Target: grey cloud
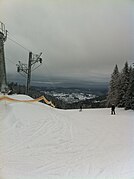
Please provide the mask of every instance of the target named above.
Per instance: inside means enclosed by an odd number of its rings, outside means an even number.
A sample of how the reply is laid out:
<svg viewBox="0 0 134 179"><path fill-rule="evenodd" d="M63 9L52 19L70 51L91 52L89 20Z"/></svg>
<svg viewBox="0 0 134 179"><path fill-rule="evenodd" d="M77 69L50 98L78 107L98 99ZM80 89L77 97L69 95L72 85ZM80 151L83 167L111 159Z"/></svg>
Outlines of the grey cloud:
<svg viewBox="0 0 134 179"><path fill-rule="evenodd" d="M46 72L45 66L42 66L39 71L34 72L38 75L48 75L51 71L51 76L58 76L79 78L84 79L93 76L110 76L115 64L118 64L121 68L126 60L132 61L134 54L132 53L133 39L132 25L134 17L132 13L134 5L131 0L118 1L112 0L99 2L91 0L80 0L76 1L66 0L34 1L10 0L12 1L4 0L0 8L3 21L6 23L8 30L12 32L17 40L31 50L36 53L43 51L44 62L50 71ZM28 55L23 49L21 49L8 40L6 43L6 55L13 59L15 63L20 58L26 62ZM14 74L15 66L9 67L9 62L7 62L7 71Z"/></svg>

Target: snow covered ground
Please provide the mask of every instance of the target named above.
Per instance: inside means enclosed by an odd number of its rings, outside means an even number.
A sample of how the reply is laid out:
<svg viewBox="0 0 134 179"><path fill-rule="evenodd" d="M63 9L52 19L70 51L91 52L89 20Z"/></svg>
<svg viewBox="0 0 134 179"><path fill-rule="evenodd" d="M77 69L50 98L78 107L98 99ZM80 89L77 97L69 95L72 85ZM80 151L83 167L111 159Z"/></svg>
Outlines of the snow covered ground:
<svg viewBox="0 0 134 179"><path fill-rule="evenodd" d="M110 115L110 109L91 109L80 112L77 110L63 110L55 109L41 103L29 103L9 102L1 101L0 104L0 179L134 179L134 111L126 111L122 109L116 109L117 114L115 116ZM29 99L29 96L19 96L9 96L18 99Z"/></svg>

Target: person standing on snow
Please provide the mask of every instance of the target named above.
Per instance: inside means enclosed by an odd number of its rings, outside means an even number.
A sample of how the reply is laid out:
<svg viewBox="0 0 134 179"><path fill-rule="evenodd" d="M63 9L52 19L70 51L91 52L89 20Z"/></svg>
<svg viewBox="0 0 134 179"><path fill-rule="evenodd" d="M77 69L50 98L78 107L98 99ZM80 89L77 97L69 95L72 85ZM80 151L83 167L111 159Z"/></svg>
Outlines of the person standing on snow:
<svg viewBox="0 0 134 179"><path fill-rule="evenodd" d="M79 110L81 113L82 109L82 103L80 106L80 110Z"/></svg>
<svg viewBox="0 0 134 179"><path fill-rule="evenodd" d="M111 109L111 115L113 115L114 114L115 116L115 106L116 105L112 104Z"/></svg>

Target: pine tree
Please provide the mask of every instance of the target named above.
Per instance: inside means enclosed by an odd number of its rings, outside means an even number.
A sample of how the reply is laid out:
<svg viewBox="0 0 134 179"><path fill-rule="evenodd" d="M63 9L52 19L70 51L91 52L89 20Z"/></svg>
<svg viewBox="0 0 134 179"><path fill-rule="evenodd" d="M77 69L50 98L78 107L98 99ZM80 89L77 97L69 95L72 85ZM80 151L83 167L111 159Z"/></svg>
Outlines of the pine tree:
<svg viewBox="0 0 134 179"><path fill-rule="evenodd" d="M134 111L134 68L132 72L131 85L131 109L133 109Z"/></svg>
<svg viewBox="0 0 134 179"><path fill-rule="evenodd" d="M129 70L128 63L126 62L124 67L120 75L119 82L118 84L119 86L118 102L118 106L121 107L125 107L126 99L126 94L128 89L129 83Z"/></svg>
<svg viewBox="0 0 134 179"><path fill-rule="evenodd" d="M129 83L128 88L126 94L126 98L125 107L126 111L128 109L133 109L134 111L134 68L133 70L131 66L130 68L129 73L130 74L129 77Z"/></svg>
<svg viewBox="0 0 134 179"><path fill-rule="evenodd" d="M107 100L107 106L110 106L112 104L117 105L118 103L118 97L119 91L117 90L119 90L118 86L120 73L119 74L118 66L116 65L113 72L111 76L111 79L109 89Z"/></svg>

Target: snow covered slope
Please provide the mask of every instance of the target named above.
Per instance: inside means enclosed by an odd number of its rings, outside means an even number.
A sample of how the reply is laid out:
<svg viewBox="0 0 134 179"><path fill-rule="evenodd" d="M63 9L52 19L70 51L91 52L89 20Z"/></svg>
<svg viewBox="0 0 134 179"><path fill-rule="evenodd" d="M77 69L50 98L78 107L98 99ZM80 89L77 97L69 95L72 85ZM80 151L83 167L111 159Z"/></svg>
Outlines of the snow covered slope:
<svg viewBox="0 0 134 179"><path fill-rule="evenodd" d="M1 101L0 104L0 179L95 179L129 179L134 178L134 111L126 111L122 109L117 109L117 115L110 115L110 109L91 109L80 112L77 110L63 110L55 109L41 103L29 103L7 102ZM15 95L11 98L22 99L29 99L29 96L19 96Z"/></svg>

